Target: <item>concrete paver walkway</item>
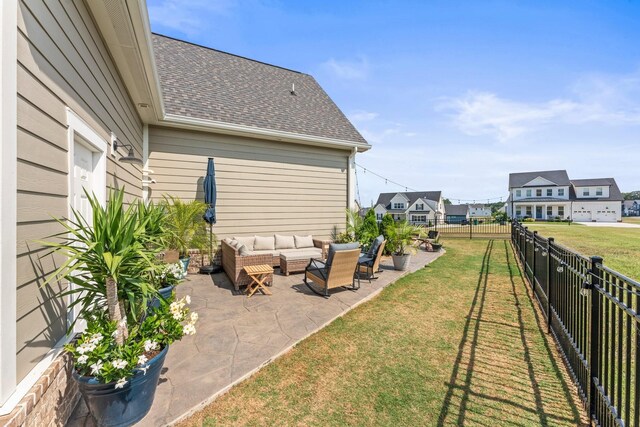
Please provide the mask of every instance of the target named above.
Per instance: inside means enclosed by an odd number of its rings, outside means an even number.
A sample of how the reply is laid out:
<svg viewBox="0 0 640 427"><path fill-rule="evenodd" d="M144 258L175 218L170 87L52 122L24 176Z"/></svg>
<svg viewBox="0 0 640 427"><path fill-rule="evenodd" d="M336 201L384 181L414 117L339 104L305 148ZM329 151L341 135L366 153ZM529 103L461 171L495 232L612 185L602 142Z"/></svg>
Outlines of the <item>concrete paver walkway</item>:
<svg viewBox="0 0 640 427"><path fill-rule="evenodd" d="M275 271L271 296L256 294L250 298L236 292L224 273L211 276L192 275L176 289L178 296L191 295L191 309L199 314L197 334L172 345L167 356L151 411L138 425L143 426L160 426L174 423L206 405L233 386L289 350L297 343L361 303L376 295L379 291L405 274L418 270L440 256L443 252L429 253L421 251L412 257L408 272L393 271L391 258L382 260L381 267L384 271L371 283L362 279L360 289L356 291L341 289L334 290L328 299L313 294L304 284L302 274L284 276ZM93 426L82 399L68 422L68 426Z"/></svg>

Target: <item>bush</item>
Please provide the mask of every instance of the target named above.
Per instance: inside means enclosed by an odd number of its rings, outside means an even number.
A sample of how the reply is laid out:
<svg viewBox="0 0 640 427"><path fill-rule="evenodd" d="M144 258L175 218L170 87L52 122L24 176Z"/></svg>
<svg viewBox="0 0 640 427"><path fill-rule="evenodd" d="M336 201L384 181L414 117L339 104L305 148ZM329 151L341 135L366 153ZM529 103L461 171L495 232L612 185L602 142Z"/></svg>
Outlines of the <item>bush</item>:
<svg viewBox="0 0 640 427"><path fill-rule="evenodd" d="M379 231L383 236L385 240L389 241L392 233L395 226L395 222L390 214L386 213L383 217L381 222L379 226ZM391 255L391 250L386 245L384 251L385 255Z"/></svg>

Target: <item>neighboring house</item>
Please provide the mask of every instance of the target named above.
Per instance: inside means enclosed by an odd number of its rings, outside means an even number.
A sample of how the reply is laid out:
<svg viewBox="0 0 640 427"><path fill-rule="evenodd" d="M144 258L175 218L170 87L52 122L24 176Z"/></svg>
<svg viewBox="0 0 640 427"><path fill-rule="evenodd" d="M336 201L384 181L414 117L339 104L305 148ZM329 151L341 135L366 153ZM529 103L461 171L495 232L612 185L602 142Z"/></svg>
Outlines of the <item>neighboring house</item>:
<svg viewBox="0 0 640 427"><path fill-rule="evenodd" d="M344 212L355 198L355 154L371 148L312 76L151 33L145 0L82 1L2 0L0 30L2 52L0 136L0 334L0 425L21 411L30 425L44 406L56 408L55 421L63 425L78 396L65 394L66 374L59 355L73 311L68 313L68 300L59 296L65 287L41 287L42 278L52 272L61 259L54 259L38 242L61 230L52 217L70 217L70 205L89 215L83 189L91 190L104 204L109 187L125 188L130 201L143 197L158 201L165 192L184 199L200 198L207 157L215 157L218 192L218 222L214 229L218 236L289 233L329 237L334 227L344 228ZM142 166L120 162L130 147L114 150L114 142L130 146ZM47 369L47 377L56 379L44 394L32 388ZM27 403L19 403L30 392L36 397Z"/></svg>
<svg viewBox="0 0 640 427"><path fill-rule="evenodd" d="M625 216L640 216L640 200L625 200L623 201L622 210L622 215Z"/></svg>
<svg viewBox="0 0 640 427"><path fill-rule="evenodd" d="M450 224L459 224L468 223L470 216L470 209L468 204L453 205L445 204L445 221Z"/></svg>
<svg viewBox="0 0 640 427"><path fill-rule="evenodd" d="M381 193L374 207L377 220L381 221L383 216L388 213L396 220L406 220L417 225L427 224L437 218L442 218L444 214L444 203L441 195L441 191L430 191L426 192L413 192Z"/></svg>
<svg viewBox="0 0 640 427"><path fill-rule="evenodd" d="M470 218L480 218L484 219L486 218L490 218L492 214L491 207L481 204L469 204L469 214Z"/></svg>
<svg viewBox="0 0 640 427"><path fill-rule="evenodd" d="M509 190L510 194L507 203L509 216L519 218L534 218L538 220L544 220L560 218L579 222L592 221L613 222L621 220L622 195L614 179L610 178L570 180L565 170L513 173L509 175Z"/></svg>

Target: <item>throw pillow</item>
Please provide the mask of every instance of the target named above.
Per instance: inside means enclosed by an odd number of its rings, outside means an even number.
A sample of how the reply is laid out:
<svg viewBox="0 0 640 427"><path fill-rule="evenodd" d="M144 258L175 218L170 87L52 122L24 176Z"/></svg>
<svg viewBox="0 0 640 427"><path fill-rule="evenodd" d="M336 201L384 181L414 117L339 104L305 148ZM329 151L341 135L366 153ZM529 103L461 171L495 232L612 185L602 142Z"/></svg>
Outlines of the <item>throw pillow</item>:
<svg viewBox="0 0 640 427"><path fill-rule="evenodd" d="M298 248L307 248L314 247L313 239L311 235L305 236L299 236L295 235L294 237L295 241L295 247Z"/></svg>
<svg viewBox="0 0 640 427"><path fill-rule="evenodd" d="M275 250L275 240L273 236L265 237L259 236L255 236L254 250Z"/></svg>
<svg viewBox="0 0 640 427"><path fill-rule="evenodd" d="M245 245L249 251L253 251L254 249L255 240L255 236L251 236L249 237L234 237L238 242L238 246L241 245Z"/></svg>
<svg viewBox="0 0 640 427"><path fill-rule="evenodd" d="M358 249L361 245L357 242L353 243L344 243L340 244L332 243L330 244L326 264L328 266L330 266L333 260L336 251L345 250Z"/></svg>
<svg viewBox="0 0 640 427"><path fill-rule="evenodd" d="M247 245L240 245L238 249L238 250L240 256L244 256L249 255L249 251L246 246Z"/></svg>
<svg viewBox="0 0 640 427"><path fill-rule="evenodd" d="M294 238L293 236L286 236L275 234L275 249L295 249L296 247L295 243Z"/></svg>

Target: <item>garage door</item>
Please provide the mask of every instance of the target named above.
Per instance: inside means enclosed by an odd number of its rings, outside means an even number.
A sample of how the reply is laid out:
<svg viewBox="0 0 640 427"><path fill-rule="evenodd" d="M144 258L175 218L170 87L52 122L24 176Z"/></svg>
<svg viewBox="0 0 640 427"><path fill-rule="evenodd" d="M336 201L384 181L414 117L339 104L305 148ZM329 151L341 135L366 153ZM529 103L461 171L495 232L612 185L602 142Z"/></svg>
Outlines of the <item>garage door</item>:
<svg viewBox="0 0 640 427"><path fill-rule="evenodd" d="M596 211L595 217L596 221L609 222L613 222L617 221L616 214L615 210L610 210L606 209L604 210L600 210Z"/></svg>
<svg viewBox="0 0 640 427"><path fill-rule="evenodd" d="M580 222L588 222L592 220L592 214L591 210L574 210L573 213L573 221Z"/></svg>

